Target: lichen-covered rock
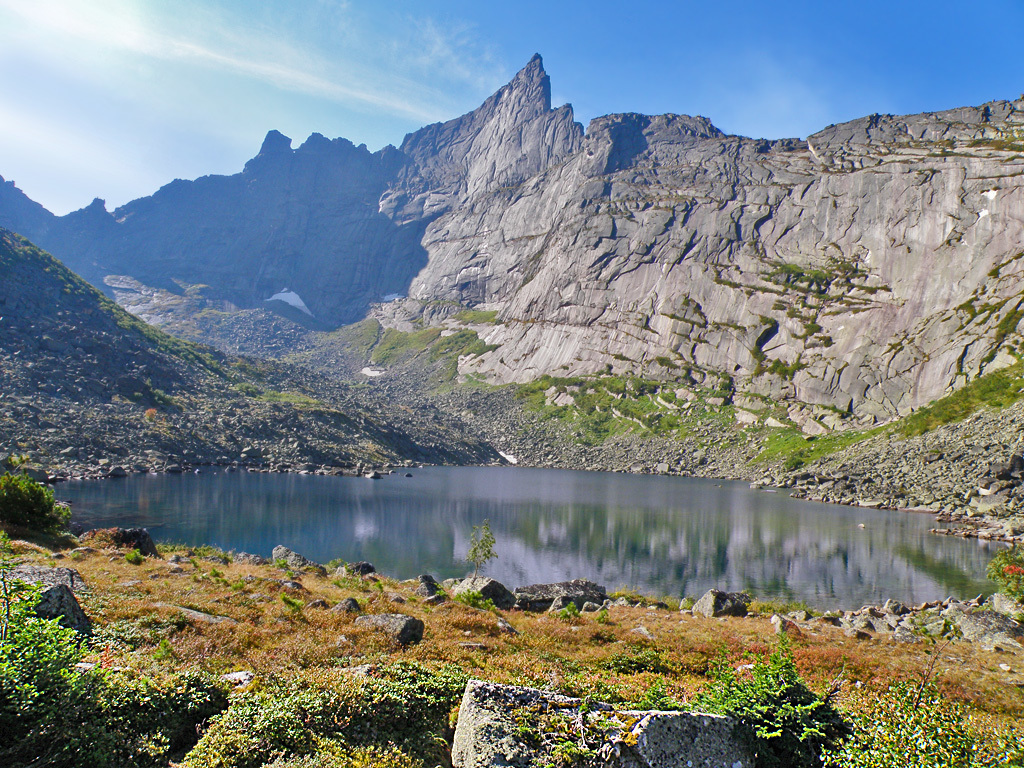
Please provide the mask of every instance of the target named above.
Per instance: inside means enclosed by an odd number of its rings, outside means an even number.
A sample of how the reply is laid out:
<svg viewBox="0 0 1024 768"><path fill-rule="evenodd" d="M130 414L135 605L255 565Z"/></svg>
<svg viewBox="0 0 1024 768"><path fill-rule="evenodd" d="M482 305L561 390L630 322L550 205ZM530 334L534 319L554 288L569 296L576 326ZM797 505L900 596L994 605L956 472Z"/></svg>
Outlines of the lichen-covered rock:
<svg viewBox="0 0 1024 768"><path fill-rule="evenodd" d="M453 768L525 768L550 761L552 748L563 739L567 727L595 760L614 768L675 768L682 766L705 768L753 768L755 757L749 731L732 718L697 713L648 711L618 711L603 703L589 701L586 711L581 711L581 700L535 689L471 680L467 685L460 708L452 752Z"/></svg>
<svg viewBox="0 0 1024 768"><path fill-rule="evenodd" d="M40 593L40 598L34 609L35 614L40 618L49 619L59 619L61 625L74 630L85 636L90 636L92 632L91 623L79 604L74 594L68 586L61 582L47 588Z"/></svg>
<svg viewBox="0 0 1024 768"><path fill-rule="evenodd" d="M337 613L360 613L361 609L357 600L352 597L347 597L338 602L331 610Z"/></svg>
<svg viewBox="0 0 1024 768"><path fill-rule="evenodd" d="M416 643L423 639L424 623L416 618L401 614L372 614L360 616L355 620L355 624L369 626L382 632L402 646Z"/></svg>
<svg viewBox="0 0 1024 768"><path fill-rule="evenodd" d="M942 612L943 616L956 624L964 639L978 644L985 650L1001 649L1006 650L1019 650L1024 648L1024 626L1005 615L989 610L962 609L962 604L956 603Z"/></svg>
<svg viewBox="0 0 1024 768"><path fill-rule="evenodd" d="M1012 618L1016 618L1024 615L1024 604L1006 595L997 592L990 596L987 601L987 605L995 612Z"/></svg>
<svg viewBox="0 0 1024 768"><path fill-rule="evenodd" d="M500 581L487 577L468 577L452 588L451 593L453 597L472 592L478 592L483 597L492 601L497 609L508 610L516 604L516 598Z"/></svg>
<svg viewBox="0 0 1024 768"><path fill-rule="evenodd" d="M28 584L40 584L48 587L61 584L76 592L86 589L86 583L77 570L63 567L54 568L42 566L24 565L18 565L10 573L10 578L22 581Z"/></svg>
<svg viewBox="0 0 1024 768"><path fill-rule="evenodd" d="M749 594L739 592L728 593L715 589L710 589L692 607L693 614L707 617L730 616L745 616L752 598Z"/></svg>
<svg viewBox="0 0 1024 768"><path fill-rule="evenodd" d="M289 569L297 571L310 570L319 574L325 576L327 572L325 567L297 553L282 545L274 546L272 553L272 558L274 562L282 561Z"/></svg>
<svg viewBox="0 0 1024 768"><path fill-rule="evenodd" d="M257 566L266 565L268 562L267 558L254 554L242 552L234 555L233 559L235 563Z"/></svg>
<svg viewBox="0 0 1024 768"><path fill-rule="evenodd" d="M415 590L415 594L421 597L428 598L437 595L441 590L441 586L434 577L428 574L423 574L418 577L419 585Z"/></svg>
<svg viewBox="0 0 1024 768"><path fill-rule="evenodd" d="M556 599L572 601L580 611L587 602L603 604L607 597L607 593L604 587L586 579L576 579L571 581L553 583L535 584L517 588L514 590L516 607L523 610L540 612L550 610Z"/></svg>

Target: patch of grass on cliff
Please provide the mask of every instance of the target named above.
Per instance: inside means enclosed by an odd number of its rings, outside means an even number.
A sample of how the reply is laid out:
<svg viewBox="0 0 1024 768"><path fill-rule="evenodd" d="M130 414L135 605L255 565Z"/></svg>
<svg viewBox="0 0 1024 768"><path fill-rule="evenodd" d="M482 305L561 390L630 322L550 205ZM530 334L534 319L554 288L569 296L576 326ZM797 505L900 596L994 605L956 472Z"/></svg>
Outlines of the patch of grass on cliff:
<svg viewBox="0 0 1024 768"><path fill-rule="evenodd" d="M468 324L495 324L497 317L497 311L474 310L468 309L455 314L455 319Z"/></svg>
<svg viewBox="0 0 1024 768"><path fill-rule="evenodd" d="M386 329L378 344L373 348L370 358L372 363L384 366L391 365L408 359L424 352L440 337L441 329L434 327L406 333L392 328Z"/></svg>
<svg viewBox="0 0 1024 768"><path fill-rule="evenodd" d="M401 363L423 355L432 363L443 362L437 383L442 384L453 381L457 375L458 361L459 357L467 355L481 355L497 347L483 342L475 331L464 329L448 335L442 335L442 328L431 327L411 332L404 332L393 329L386 329L370 356L371 363L386 366Z"/></svg>
<svg viewBox="0 0 1024 768"><path fill-rule="evenodd" d="M644 379L618 376L578 377L558 377L545 376L520 387L517 395L532 410L539 413L546 419L557 419L575 427L577 439L583 444L592 445L600 444L613 436L631 432L643 435L684 437L688 432L686 416L663 405L655 399L664 384ZM569 394L573 399L572 404L554 405L548 403L548 393L554 387L558 395ZM676 398L666 393L664 399L670 402Z"/></svg>
<svg viewBox="0 0 1024 768"><path fill-rule="evenodd" d="M809 439L799 430L794 428L773 430L768 433L764 448L758 456L754 458L753 463L771 463L781 460L787 470L794 470L868 439L884 430L884 426L869 430L836 432Z"/></svg>
<svg viewBox="0 0 1024 768"><path fill-rule="evenodd" d="M983 407L1002 408L1011 405L1024 398L1024 363L1019 362L1013 366L979 377L961 389L932 403L899 422L895 428L898 433L908 437L922 434L942 425L961 421Z"/></svg>

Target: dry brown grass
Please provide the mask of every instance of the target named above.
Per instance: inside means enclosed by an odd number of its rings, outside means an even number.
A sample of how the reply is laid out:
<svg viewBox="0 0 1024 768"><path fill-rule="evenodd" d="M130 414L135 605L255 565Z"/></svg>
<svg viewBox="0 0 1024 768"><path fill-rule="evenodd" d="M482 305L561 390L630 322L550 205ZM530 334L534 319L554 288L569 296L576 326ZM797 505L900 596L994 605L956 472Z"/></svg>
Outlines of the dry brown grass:
<svg viewBox="0 0 1024 768"><path fill-rule="evenodd" d="M591 613L566 621L549 614L502 613L521 634L511 636L500 631L497 615L452 601L431 608L413 594L416 583L352 578L341 580L301 574L302 591L286 590L275 581L286 577L276 566L222 565L197 559L174 566L166 560L148 558L140 565L131 565L117 549L55 560L38 544L14 543L25 561L79 569L91 589L79 598L98 632L91 659L150 673L193 667L219 673L247 668L263 676L298 676L327 680L347 667L406 659L432 666L456 664L470 675L503 682L550 687L607 700L634 701L658 678L665 680L669 694L684 702L708 682L711 664L724 656L733 666L749 662L750 654L766 654L777 642L767 617L704 619L665 609L612 608L603 624ZM1024 658L988 653L965 641L941 648L927 643L897 644L885 639L855 640L825 624L791 642L796 666L812 688L822 692L837 676L846 680L846 705L856 707L898 679L923 679L935 652L941 653L933 671L941 688L950 698L967 702L975 712L1000 718L1024 716L1024 698L1019 688L1008 684L998 665L1009 658L1014 667L1024 667ZM427 628L422 643L402 649L373 630L354 624L355 616L317 608L291 609L282 595L306 602L321 598L331 605L354 596L366 613L403 613L423 619ZM656 671L608 669L610 659L646 652L665 667ZM209 624L185 617L174 605L232 619L234 623ZM634 631L643 626L654 640Z"/></svg>

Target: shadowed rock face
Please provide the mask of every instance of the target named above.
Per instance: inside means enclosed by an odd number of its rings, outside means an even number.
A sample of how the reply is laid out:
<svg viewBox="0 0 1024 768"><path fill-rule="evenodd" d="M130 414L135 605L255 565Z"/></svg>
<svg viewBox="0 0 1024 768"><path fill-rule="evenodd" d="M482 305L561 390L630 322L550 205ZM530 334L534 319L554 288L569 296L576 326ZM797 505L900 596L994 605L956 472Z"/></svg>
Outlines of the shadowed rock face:
<svg viewBox="0 0 1024 768"><path fill-rule="evenodd" d="M174 182L109 214L100 202L61 219L47 215L9 184L0 185L0 224L11 220L95 283L114 273L177 291L172 281L211 286L204 296L226 308L258 306L286 288L297 295L319 323L330 326L364 317L371 303L401 295L373 311L386 323L418 313L431 323L440 301L499 310L499 322L484 335L493 350L464 362L460 370L503 382L610 371L670 379L686 375L702 384L728 376L738 391L835 408L860 426L906 414L986 371L1008 364L1024 306L1017 287L1024 264L1024 102L1005 102L905 117L875 115L828 128L806 139L767 141L725 135L702 116L621 114L596 118L584 134L568 105L551 110L549 80L538 56L478 109L454 120L425 127L377 153L315 134L298 148L274 130L240 175Z"/></svg>

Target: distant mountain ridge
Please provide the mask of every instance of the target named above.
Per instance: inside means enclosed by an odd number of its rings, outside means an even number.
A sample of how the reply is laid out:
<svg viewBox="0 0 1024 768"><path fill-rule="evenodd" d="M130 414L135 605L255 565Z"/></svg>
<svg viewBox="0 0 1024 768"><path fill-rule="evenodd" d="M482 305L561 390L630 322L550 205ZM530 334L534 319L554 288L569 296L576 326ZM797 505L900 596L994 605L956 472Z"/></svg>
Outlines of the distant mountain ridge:
<svg viewBox="0 0 1024 768"><path fill-rule="evenodd" d="M758 401L790 403L789 419L809 432L888 420L916 409L985 371L1009 364L1021 349L1017 326L1024 313L1024 184L1024 102L1003 102L906 117L873 115L799 139L771 141L725 135L702 116L619 114L596 118L584 133L568 105L552 110L548 77L537 55L510 82L468 115L426 127L377 152L314 134L298 148L274 130L240 175L174 182L109 214L99 202L65 217L48 216L10 184L0 184L0 222L36 239L96 285L117 274L172 291L198 284L225 307L256 307L285 288L299 297L323 327L352 322L371 312L385 323L436 322L469 307L497 312L495 324L480 331L491 350L461 363L461 370L501 382L608 372L679 381L742 398L755 412Z"/></svg>

